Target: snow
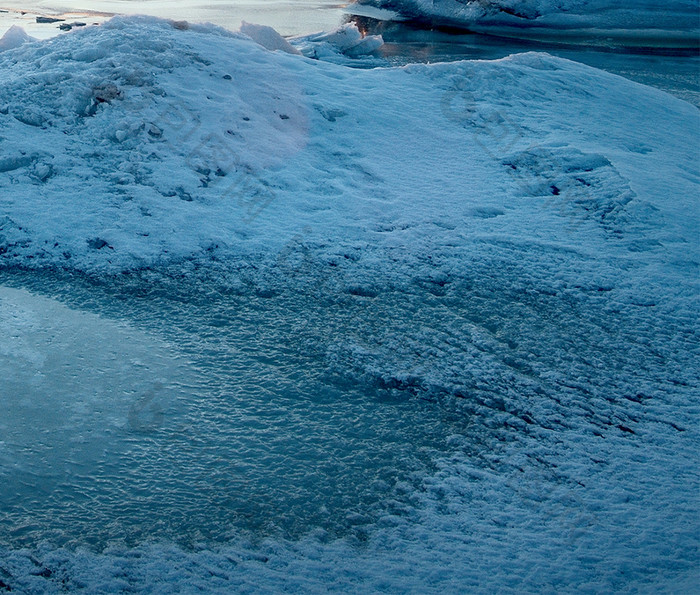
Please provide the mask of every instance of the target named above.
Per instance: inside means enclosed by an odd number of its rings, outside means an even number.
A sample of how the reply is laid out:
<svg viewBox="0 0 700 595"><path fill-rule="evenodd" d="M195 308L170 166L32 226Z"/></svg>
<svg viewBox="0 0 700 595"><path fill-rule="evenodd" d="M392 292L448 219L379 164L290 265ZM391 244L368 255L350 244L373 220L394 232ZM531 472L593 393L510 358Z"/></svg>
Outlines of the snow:
<svg viewBox="0 0 700 595"><path fill-rule="evenodd" d="M613 0L379 0L359 0L358 4L393 10L406 18L467 27L473 30L518 35L542 34L544 30L551 30L551 37L560 39L568 34L607 37L632 40L638 38L651 45L670 43L696 46L700 22L700 9L696 0L644 0L632 2L621 2Z"/></svg>
<svg viewBox="0 0 700 595"><path fill-rule="evenodd" d="M360 67L369 67L385 65L380 58L374 55L384 44L383 38L379 35L367 35L362 33L355 22L349 22L331 31L294 37L290 39L290 43L301 53L306 57L342 65Z"/></svg>
<svg viewBox="0 0 700 595"><path fill-rule="evenodd" d="M0 581L20 592L151 590L162 592L328 592L573 592L667 592L697 589L698 536L698 313L698 109L668 94L583 65L534 52L498 60L360 70L261 47L276 39L269 30L249 29L247 35L147 18L117 18L48 41L24 44L0 53L0 246L2 277L66 275L71 284L133 284L185 296L172 306L182 318L232 314L253 303L260 318L248 323L254 341L272 341L275 358L302 351L338 386L373 391L417 409L423 401L450 432L441 446L424 447L431 464L373 501L371 513L359 506L343 519L349 535L334 537L314 529L292 537L235 529L227 541L186 546L164 538L129 545L108 540L102 547L7 543L0 551ZM14 342L3 349L3 373L15 369L14 383L31 396L32 370L49 356L69 379L61 353L80 350L79 328L89 326L108 343L133 343L140 360L189 387L201 382L181 367L190 355L179 342L74 311L27 290L1 289L0 326ZM369 428L381 402L378 396L357 419L328 407L327 429L339 419ZM132 357L117 345L111 354L88 348L89 368ZM10 445L3 445L0 472L9 477L17 460ZM108 431L120 422L89 401ZM337 44L340 35L361 42L353 29L314 40ZM158 326L179 339L177 315ZM411 443L414 430L408 423L395 444ZM228 340L223 332L209 339L201 353ZM125 365L111 382L129 384ZM212 440L225 425L212 424L205 437ZM243 383L247 365L230 365ZM55 347L42 346L47 335L61 339ZM199 295L215 295L203 306Z"/></svg>
<svg viewBox="0 0 700 595"><path fill-rule="evenodd" d="M292 54L296 54L300 53L275 30L271 27L251 24L244 21L240 29L241 32L249 37L265 48L272 51L278 50Z"/></svg>

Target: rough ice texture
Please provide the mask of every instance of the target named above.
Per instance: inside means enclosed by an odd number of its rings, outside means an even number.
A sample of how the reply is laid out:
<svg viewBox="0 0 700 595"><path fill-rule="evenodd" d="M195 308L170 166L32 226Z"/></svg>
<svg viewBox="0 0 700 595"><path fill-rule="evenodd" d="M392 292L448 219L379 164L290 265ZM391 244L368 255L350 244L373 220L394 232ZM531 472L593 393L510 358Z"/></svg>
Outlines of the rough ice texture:
<svg viewBox="0 0 700 595"><path fill-rule="evenodd" d="M104 277L134 272L163 280L205 277L211 288L308 298L310 304L337 305L346 323L324 327L329 373L419 398L459 399L479 441L455 435L453 454L437 461L409 510L387 511L361 546L310 536L300 541L269 540L188 551L164 544L94 551L0 549L0 580L17 592L153 590L162 591L430 592L693 591L698 557L697 291L698 255L698 109L665 93L568 61L533 52L500 60L359 71L276 52L213 27L178 28L154 19L115 19L106 24L0 54L0 267L63 270Z"/></svg>

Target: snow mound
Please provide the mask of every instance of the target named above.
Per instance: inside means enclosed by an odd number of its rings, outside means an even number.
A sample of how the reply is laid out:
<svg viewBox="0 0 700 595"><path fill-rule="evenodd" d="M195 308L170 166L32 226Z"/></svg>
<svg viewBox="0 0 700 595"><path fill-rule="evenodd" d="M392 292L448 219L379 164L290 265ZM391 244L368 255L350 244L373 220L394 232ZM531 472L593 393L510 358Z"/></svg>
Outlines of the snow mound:
<svg viewBox="0 0 700 595"><path fill-rule="evenodd" d="M378 391L382 396L451 404L439 410L461 427L416 490L406 487L412 506L390 501L358 546L313 535L295 542L274 539L187 550L166 544L90 552L41 546L33 550L1 546L0 581L17 591L158 589L167 582L185 590L342 591L659 591L689 584L697 563L697 333L698 215L697 108L660 91L572 62L533 52L500 60L359 70L266 49L248 37L219 29L143 18L116 18L103 25L0 53L0 273L25 272L135 285L134 297L152 286L194 310L198 294L234 296L223 312L248 299L292 326L290 343L317 355L329 380ZM4 292L3 329L21 335L22 296ZM350 29L325 38L341 52L356 48L357 33ZM91 319L105 333L137 338L147 360L149 338ZM55 309L75 337L86 319ZM13 361L37 356L13 335ZM26 366L15 381L23 387L34 381ZM350 512L347 523L363 522Z"/></svg>
<svg viewBox="0 0 700 595"><path fill-rule="evenodd" d="M451 244L455 231L426 232L450 209L459 214L482 202L493 202L487 189L519 180L523 196L566 195L566 188L584 188L586 196L566 203L601 220L609 209L618 219L636 191L634 205L659 201L659 194L625 189L632 163L639 176L663 140L649 135L643 125L626 125L623 110L635 110L637 123L661 116L666 122L664 164L671 170L693 166L686 124L693 108L660 93L567 61L531 54L491 63L457 64L357 72L266 50L250 40L211 26L191 26L184 31L163 20L117 18L102 26L72 33L45 43L24 45L1 56L0 116L3 132L0 178L3 263L32 267L48 266L94 272L114 272L222 257L246 264L264 255L275 255L300 239L321 246L327 234L382 251L394 248L394 236L368 234L381 220L410 220L405 246L425 233ZM345 52L365 41L354 28L347 28L325 36ZM601 101L611 115L607 137L594 132L587 124ZM449 164L442 192L436 194L432 173L436 163ZM579 153L600 155L590 181L575 172L587 169ZM404 161L392 153L389 137L409 148ZM556 153L556 165L547 165L542 150ZM678 187L689 185L685 176L670 177ZM461 189L465 183L476 190L465 200ZM527 177L543 179L536 193ZM603 175L617 179L612 187L603 182ZM461 163L471 164L468 182ZM623 100L615 103L611 89Z"/></svg>

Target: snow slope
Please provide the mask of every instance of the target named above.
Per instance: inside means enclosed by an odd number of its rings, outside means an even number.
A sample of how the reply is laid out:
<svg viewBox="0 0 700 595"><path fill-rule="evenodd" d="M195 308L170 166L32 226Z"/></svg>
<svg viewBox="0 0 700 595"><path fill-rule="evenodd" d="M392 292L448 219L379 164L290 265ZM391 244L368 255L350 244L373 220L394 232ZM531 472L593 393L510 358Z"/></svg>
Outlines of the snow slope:
<svg viewBox="0 0 700 595"><path fill-rule="evenodd" d="M306 339L323 357L329 376L408 399L432 399L469 422L411 496L411 508L387 508L361 544L309 535L299 540L266 539L184 549L173 544L113 545L104 551L2 546L0 580L15 591L56 592L65 587L103 593L132 587L170 592L247 590L432 592L668 591L696 588L698 554L697 293L698 267L698 110L657 90L562 59L531 53L494 61L358 70L264 49L246 37L216 28L140 18L118 19L42 43L29 42L0 53L0 248L2 271L60 271L106 282L124 277L172 289L182 285L269 301L269 307L308 313ZM18 295L4 292L0 323L17 330Z"/></svg>
<svg viewBox="0 0 700 595"><path fill-rule="evenodd" d="M700 7L697 0L675 0L668 2L656 0L644 0L632 2L622 2L611 0L359 0L359 4L367 4L393 10L409 18L467 27L471 29L514 34L538 31L551 30L551 36L591 35L645 40L647 44L679 43L696 45L700 22Z"/></svg>

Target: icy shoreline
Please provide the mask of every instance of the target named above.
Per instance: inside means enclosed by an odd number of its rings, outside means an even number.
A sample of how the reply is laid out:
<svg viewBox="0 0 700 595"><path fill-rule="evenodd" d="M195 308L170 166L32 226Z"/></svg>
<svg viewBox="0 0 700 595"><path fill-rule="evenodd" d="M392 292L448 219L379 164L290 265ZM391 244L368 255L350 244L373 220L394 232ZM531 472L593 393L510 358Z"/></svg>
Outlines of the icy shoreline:
<svg viewBox="0 0 700 595"><path fill-rule="evenodd" d="M367 5L395 11L405 19L430 25L460 27L474 31L509 37L517 37L564 42L659 47L698 47L699 23L700 14L697 3L690 0L678 0L671 2L649 0L632 5L606 0L570 0L555 2L548 0L517 1L513 0L476 0L472 1L454 0L359 0L358 5Z"/></svg>

